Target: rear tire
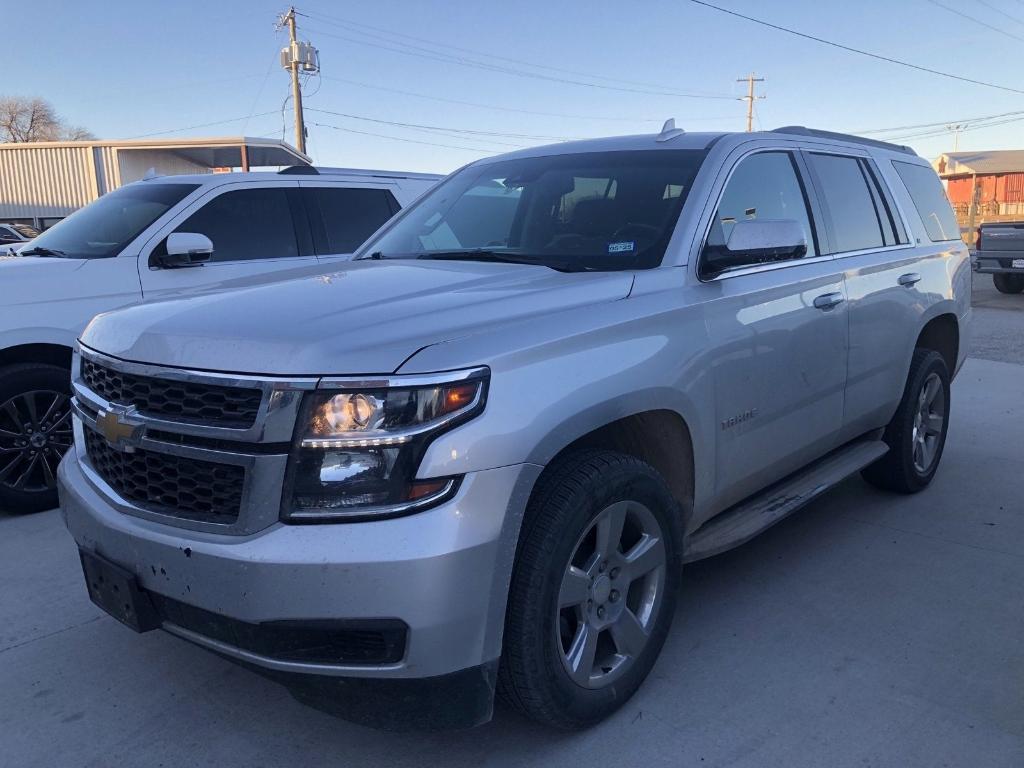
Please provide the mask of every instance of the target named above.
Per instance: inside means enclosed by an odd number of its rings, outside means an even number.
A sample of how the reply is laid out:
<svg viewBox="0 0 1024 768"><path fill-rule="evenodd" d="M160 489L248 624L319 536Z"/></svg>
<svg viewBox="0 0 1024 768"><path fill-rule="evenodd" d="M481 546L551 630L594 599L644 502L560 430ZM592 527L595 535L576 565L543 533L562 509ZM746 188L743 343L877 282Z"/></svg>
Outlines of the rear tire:
<svg viewBox="0 0 1024 768"><path fill-rule="evenodd" d="M907 382L901 403L885 431L883 440L889 445L889 452L862 472L862 476L871 484L884 489L902 493L917 493L931 482L940 462L948 428L950 407L950 377L945 361L939 353L928 349L917 349L914 353Z"/></svg>
<svg viewBox="0 0 1024 768"><path fill-rule="evenodd" d="M528 505L511 582L498 684L498 696L527 716L545 725L573 730L595 724L621 707L641 685L655 663L668 632L675 609L681 563L681 511L660 475L649 465L633 457L609 451L585 451L567 457L544 474Z"/></svg>
<svg viewBox="0 0 1024 768"><path fill-rule="evenodd" d="M1018 294L1024 291L1024 275L1001 273L994 273L993 276L994 285L999 292L1006 294Z"/></svg>
<svg viewBox="0 0 1024 768"><path fill-rule="evenodd" d="M19 364L0 369L0 511L25 513L51 509L57 506L56 471L60 459L72 444L72 432L70 410L70 372L65 368L48 364Z"/></svg>

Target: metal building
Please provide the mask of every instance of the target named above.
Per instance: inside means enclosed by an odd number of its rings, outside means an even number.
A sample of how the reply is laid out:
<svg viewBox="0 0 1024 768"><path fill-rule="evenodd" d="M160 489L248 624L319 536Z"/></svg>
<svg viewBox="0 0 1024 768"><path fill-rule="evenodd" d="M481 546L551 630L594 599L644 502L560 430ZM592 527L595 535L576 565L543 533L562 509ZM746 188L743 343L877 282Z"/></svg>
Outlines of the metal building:
<svg viewBox="0 0 1024 768"><path fill-rule="evenodd" d="M197 139L123 140L99 140L0 144L0 222L26 223L42 230L118 186L141 179L151 167L159 175L188 174L251 168L310 164L310 159L285 142L272 139L240 137Z"/></svg>

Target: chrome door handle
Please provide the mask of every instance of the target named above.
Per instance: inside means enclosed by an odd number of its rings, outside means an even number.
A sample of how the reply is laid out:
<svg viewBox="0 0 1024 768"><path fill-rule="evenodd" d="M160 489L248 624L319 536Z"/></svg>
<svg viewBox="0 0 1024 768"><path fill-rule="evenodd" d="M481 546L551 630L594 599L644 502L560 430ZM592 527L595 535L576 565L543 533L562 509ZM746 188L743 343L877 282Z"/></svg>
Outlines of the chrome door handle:
<svg viewBox="0 0 1024 768"><path fill-rule="evenodd" d="M827 311L837 306L844 301L843 295L838 292L831 292L819 296L814 299L813 304L815 308Z"/></svg>
<svg viewBox="0 0 1024 768"><path fill-rule="evenodd" d="M905 287L911 287L921 280L921 275L918 273L908 273L901 275L898 279L898 284Z"/></svg>

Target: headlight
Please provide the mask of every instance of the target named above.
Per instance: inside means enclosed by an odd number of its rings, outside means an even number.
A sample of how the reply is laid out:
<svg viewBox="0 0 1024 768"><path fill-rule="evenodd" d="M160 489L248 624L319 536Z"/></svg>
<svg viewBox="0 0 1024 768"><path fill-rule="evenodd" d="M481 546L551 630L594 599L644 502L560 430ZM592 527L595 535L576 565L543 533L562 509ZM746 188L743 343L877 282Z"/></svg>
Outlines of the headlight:
<svg viewBox="0 0 1024 768"><path fill-rule="evenodd" d="M290 522L350 521L395 516L420 510L449 498L456 490L458 478L448 477L418 480L414 477L426 448L437 435L477 415L484 407L488 370L482 368L430 377L428 382L403 387L400 376L390 380L388 386L334 386L307 394L296 433L282 518Z"/></svg>

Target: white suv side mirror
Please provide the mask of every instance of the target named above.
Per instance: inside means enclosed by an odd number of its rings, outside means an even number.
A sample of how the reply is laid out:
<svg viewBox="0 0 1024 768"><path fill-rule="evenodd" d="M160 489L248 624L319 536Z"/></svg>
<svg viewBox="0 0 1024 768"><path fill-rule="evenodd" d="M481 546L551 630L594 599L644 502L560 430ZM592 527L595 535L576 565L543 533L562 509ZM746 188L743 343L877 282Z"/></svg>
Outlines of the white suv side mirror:
<svg viewBox="0 0 1024 768"><path fill-rule="evenodd" d="M213 244L209 237L199 233L175 232L168 236L166 242L166 254L162 254L156 257L158 265L165 268L174 268L194 266L199 266L211 260L214 250Z"/></svg>

